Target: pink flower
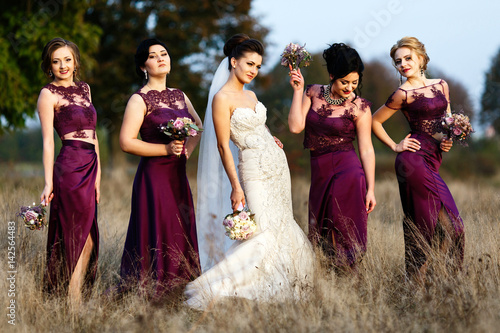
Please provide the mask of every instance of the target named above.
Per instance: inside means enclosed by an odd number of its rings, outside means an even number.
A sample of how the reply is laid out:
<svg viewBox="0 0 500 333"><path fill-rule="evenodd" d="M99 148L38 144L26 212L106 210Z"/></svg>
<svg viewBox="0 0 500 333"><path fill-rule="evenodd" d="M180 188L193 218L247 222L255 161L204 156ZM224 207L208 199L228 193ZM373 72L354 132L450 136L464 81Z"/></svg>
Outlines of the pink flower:
<svg viewBox="0 0 500 333"><path fill-rule="evenodd" d="M248 218L248 213L245 211L241 211L239 214L240 219L245 220L249 219Z"/></svg>
<svg viewBox="0 0 500 333"><path fill-rule="evenodd" d="M453 134L458 136L458 135L462 134L462 130L459 128L455 127L453 130Z"/></svg>
<svg viewBox="0 0 500 333"><path fill-rule="evenodd" d="M192 129L189 129L188 134L190 136L196 136L198 132L194 129L190 128Z"/></svg>
<svg viewBox="0 0 500 333"><path fill-rule="evenodd" d="M184 122L182 120L178 119L176 119L173 124L175 128L180 130L181 129L184 127Z"/></svg>
<svg viewBox="0 0 500 333"><path fill-rule="evenodd" d="M445 117L445 123L448 125L452 125L454 121L453 117Z"/></svg>
<svg viewBox="0 0 500 333"><path fill-rule="evenodd" d="M234 226L234 222L231 220L227 220L227 225L229 228L233 228Z"/></svg>
<svg viewBox="0 0 500 333"><path fill-rule="evenodd" d="M31 210L28 210L25 214L25 220L31 222L31 224L35 224L34 223L38 218L38 214Z"/></svg>

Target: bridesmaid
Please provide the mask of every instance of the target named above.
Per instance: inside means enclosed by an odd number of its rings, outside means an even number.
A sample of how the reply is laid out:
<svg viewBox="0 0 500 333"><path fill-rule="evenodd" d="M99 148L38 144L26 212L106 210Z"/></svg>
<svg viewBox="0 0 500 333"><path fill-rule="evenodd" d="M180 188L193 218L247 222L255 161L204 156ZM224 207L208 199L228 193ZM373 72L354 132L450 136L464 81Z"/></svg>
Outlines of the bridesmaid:
<svg viewBox="0 0 500 333"><path fill-rule="evenodd" d="M141 157L135 178L133 188L130 220L121 265L122 282L143 283L150 278L157 297L159 297L199 275L199 265L195 218L192 196L186 173L186 162L200 140L199 136L191 137L184 142L169 139L158 127L177 117L189 117L201 128L201 121L188 98L181 90L167 87L166 80L171 68L171 60L166 45L157 39L147 39L140 43L135 54L136 72L141 78L146 79L146 84L130 97L127 105L120 134L120 143L122 150Z"/></svg>
<svg viewBox="0 0 500 333"><path fill-rule="evenodd" d="M366 251L367 235L367 215L375 208L374 181L375 157L371 139L371 119L370 102L357 96L356 90L361 84L364 66L356 50L342 43L330 45L323 53L331 82L327 85L316 84L307 86L304 94L304 79L299 69L291 72L290 83L294 91L292 103L288 119L289 126L291 133L299 133L305 130L304 147L310 149L311 169L311 183L309 199L309 237L313 244L320 245L327 256L331 257L333 266L342 270L354 270ZM353 142L357 138L361 164L354 149Z"/></svg>
<svg viewBox="0 0 500 333"><path fill-rule="evenodd" d="M449 91L447 83L441 79L426 79L425 72L429 59L424 46L416 37L404 37L391 48L390 55L397 70L406 80L388 99L385 104L373 115L373 132L380 140L398 154L395 165L399 186L401 200L405 217L404 221L405 259L407 273L417 278L423 278L428 264L428 252L431 245L436 245L451 257L460 268L464 254L464 226L450 191L439 174L439 169L442 159L442 151L449 152L453 141L446 139L442 132L441 121L446 112L450 112ZM401 110L409 122L411 132L398 144L387 134L382 124L392 116L397 110Z"/></svg>
<svg viewBox="0 0 500 333"><path fill-rule="evenodd" d="M99 148L96 132L96 112L91 102L90 87L84 82L76 80L80 65L80 54L77 45L61 38L55 38L46 44L43 50L41 67L44 73L51 78L52 82L43 87L38 98L37 107L40 120L43 139L43 160L45 180L45 186L40 198L42 204L47 205L51 202L47 249L47 267L44 279L44 288L50 293L67 292L70 300L73 304L80 304L82 295L82 288L85 283L88 287L94 282L96 274L99 240L97 220L97 205L100 194L100 174ZM54 164L54 128L62 141L62 147Z"/></svg>

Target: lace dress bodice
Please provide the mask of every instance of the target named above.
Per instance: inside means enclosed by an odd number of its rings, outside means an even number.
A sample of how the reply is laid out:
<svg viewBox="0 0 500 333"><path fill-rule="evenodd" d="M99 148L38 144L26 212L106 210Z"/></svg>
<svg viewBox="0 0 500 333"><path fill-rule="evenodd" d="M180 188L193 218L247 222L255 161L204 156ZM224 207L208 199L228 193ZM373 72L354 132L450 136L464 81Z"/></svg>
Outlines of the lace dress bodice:
<svg viewBox="0 0 500 333"><path fill-rule="evenodd" d="M81 81L74 83L77 85L67 87L54 85L50 83L43 87L57 96L58 100L54 110L54 127L60 138L69 133L74 132L73 138L89 138L84 130L93 130L93 137L95 140L95 133L97 118L96 111L90 100L90 89L87 83Z"/></svg>
<svg viewBox="0 0 500 333"><path fill-rule="evenodd" d="M442 118L445 114L449 103L447 82L440 80L439 82L420 88L410 90L398 89L390 96L385 104L389 108L402 111L408 121L411 131L415 133L424 133L431 136L440 132L444 132L442 126Z"/></svg>
<svg viewBox="0 0 500 333"><path fill-rule="evenodd" d="M188 117L194 121L194 119L189 112L187 106L184 96L184 93L178 89L168 89L168 88L162 91L152 90L145 93L139 91L135 93L143 98L147 108L143 123L140 130L141 139L146 142L167 144L173 140L160 131L160 126L165 125L170 120L180 117Z"/></svg>
<svg viewBox="0 0 500 333"><path fill-rule="evenodd" d="M316 153L322 153L336 151L348 151L354 149L353 142L356 137L356 119L360 114L370 110L371 103L365 99L358 97L353 101L347 101L339 105L331 105L324 99L323 95L326 88L322 85L309 85L306 89L306 94L311 100L311 107L307 114L306 118L304 142L304 148L310 149Z"/></svg>

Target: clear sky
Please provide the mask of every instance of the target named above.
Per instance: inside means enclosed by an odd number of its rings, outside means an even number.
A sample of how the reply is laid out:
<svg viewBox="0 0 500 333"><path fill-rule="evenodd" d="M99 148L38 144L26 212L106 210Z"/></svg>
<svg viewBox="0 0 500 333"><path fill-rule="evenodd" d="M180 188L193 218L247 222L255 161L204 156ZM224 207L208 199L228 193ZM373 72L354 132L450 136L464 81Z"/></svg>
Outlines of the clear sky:
<svg viewBox="0 0 500 333"><path fill-rule="evenodd" d="M500 1L496 0L455 1L433 0L362 0L358 1L316 0L252 0L252 14L260 18L263 25L271 29L266 50L268 64L264 64L264 71L277 62L283 49L289 42L306 43L306 47L311 53L321 51L333 42L344 42L354 47L365 61L379 59L390 65L391 60L388 54L392 45L403 36L415 36L425 44L430 59L429 68L440 70L450 77L462 83L468 90L477 112L484 87L485 73L491 65L492 59L500 48Z"/></svg>

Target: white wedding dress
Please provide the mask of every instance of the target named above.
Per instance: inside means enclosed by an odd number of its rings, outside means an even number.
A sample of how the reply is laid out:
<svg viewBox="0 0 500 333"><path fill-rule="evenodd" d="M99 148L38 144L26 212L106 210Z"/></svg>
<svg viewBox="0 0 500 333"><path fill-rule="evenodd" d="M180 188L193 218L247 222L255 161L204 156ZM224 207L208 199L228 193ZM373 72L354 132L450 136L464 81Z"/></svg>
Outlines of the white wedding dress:
<svg viewBox="0 0 500 333"><path fill-rule="evenodd" d="M238 158L239 179L244 191L248 208L254 213L258 230L249 240L235 242L223 259L196 279L188 284L185 292L187 306L203 310L211 303L225 297L240 297L261 301L281 301L289 299L299 300L307 297L312 284L314 259L313 249L305 234L294 220L292 208L290 175L285 153L276 143L265 125L266 119L266 107L259 101L254 108L238 108L234 110L230 124L230 138L239 149ZM220 233L224 232L221 219L220 223Z"/></svg>

